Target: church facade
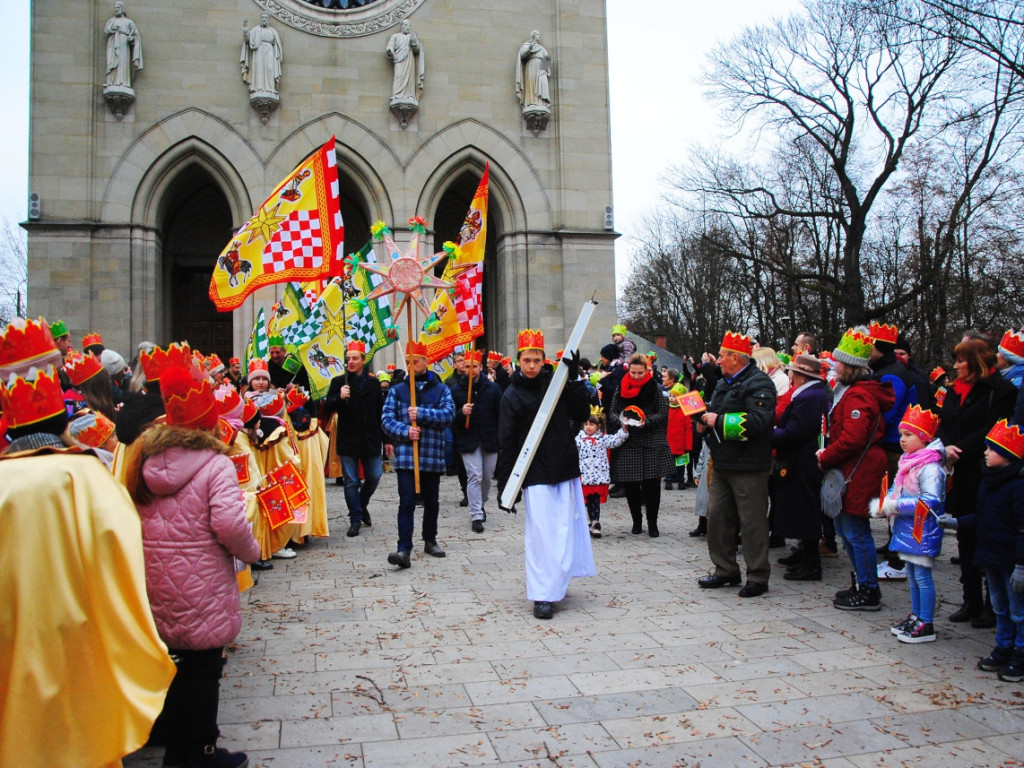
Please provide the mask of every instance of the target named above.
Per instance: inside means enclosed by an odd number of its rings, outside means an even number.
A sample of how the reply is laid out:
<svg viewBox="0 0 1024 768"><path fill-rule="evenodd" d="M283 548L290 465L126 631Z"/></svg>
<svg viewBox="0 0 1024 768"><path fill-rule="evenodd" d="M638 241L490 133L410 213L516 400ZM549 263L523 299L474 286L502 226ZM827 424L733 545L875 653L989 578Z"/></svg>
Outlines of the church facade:
<svg viewBox="0 0 1024 768"><path fill-rule="evenodd" d="M335 135L346 252L356 251L369 239L370 224L381 219L393 229L400 248L409 241L408 218L419 215L429 221L426 249L431 253L457 234L485 165L490 165L490 196L484 290L486 341L491 348L513 354L517 329L542 327L553 350L566 340L582 304L593 296L600 302L583 346L589 350L607 341L615 310L607 45L604 0L215 0L135 0L127 4L96 0L52 0L33 4L29 187L38 202L28 221L29 314L64 319L77 343L85 332L101 332L106 344L130 357L139 342L186 339L206 353L238 354L248 338L257 308L271 306L283 286L263 288L235 312L218 313L208 298L208 284L218 255L233 234L296 165ZM399 355L394 345L381 353L389 362Z"/></svg>

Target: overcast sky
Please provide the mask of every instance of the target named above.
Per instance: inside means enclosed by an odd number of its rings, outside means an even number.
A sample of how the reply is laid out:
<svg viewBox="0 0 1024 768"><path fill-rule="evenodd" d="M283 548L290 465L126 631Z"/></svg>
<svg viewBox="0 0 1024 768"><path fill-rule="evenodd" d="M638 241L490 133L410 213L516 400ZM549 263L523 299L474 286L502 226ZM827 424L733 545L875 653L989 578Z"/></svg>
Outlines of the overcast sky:
<svg viewBox="0 0 1024 768"><path fill-rule="evenodd" d="M612 118L612 143L615 227L623 236L616 245L617 271L620 281L627 272L631 233L638 224L639 217L655 209L660 191L659 179L666 167L683 161L688 143L713 141L723 129L697 83L708 50L738 33L745 26L788 14L800 7L798 0L720 0L714 3L699 3L682 0L607 0ZM0 122L0 217L16 222L26 219L27 202L29 1L21 0L0 0L5 12L0 31L0 51L4 51L8 119Z"/></svg>

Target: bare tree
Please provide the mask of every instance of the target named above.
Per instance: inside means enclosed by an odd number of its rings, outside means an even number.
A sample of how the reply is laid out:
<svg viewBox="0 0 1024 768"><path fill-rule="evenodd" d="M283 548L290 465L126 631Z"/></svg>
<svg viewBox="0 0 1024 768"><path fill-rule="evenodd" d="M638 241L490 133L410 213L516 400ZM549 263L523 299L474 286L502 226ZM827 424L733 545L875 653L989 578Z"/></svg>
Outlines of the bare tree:
<svg viewBox="0 0 1024 768"><path fill-rule="evenodd" d="M4 219L0 224L0 325L6 325L14 316L24 316L27 303L26 291L27 287L27 234L19 227Z"/></svg>

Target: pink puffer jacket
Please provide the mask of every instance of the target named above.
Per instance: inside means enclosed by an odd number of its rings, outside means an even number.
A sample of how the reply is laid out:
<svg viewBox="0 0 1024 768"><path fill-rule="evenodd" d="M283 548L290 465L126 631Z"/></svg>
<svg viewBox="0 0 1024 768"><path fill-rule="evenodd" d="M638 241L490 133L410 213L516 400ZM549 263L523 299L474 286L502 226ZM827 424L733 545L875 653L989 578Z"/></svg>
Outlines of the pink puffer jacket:
<svg viewBox="0 0 1024 768"><path fill-rule="evenodd" d="M245 562L255 562L261 553L245 515L245 507L233 465L223 453L223 446L211 433L160 424L139 437L143 459L142 476L154 499L137 506L142 522L147 588L158 632L171 650L203 650L223 646L235 638L241 628L241 609L233 556Z"/></svg>

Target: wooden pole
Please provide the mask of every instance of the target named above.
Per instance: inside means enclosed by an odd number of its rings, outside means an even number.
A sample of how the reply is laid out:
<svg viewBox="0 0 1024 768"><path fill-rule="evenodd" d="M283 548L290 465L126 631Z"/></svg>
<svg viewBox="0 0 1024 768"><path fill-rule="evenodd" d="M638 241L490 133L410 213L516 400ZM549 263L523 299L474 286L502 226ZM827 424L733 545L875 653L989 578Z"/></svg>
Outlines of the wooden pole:
<svg viewBox="0 0 1024 768"><path fill-rule="evenodd" d="M469 370L467 400L467 404L471 404L472 402L473 376L472 369L472 364L470 361L469 366ZM470 425L470 417L468 414L465 418L465 427L468 429ZM475 338L471 343L469 351L471 354L475 349Z"/></svg>
<svg viewBox="0 0 1024 768"><path fill-rule="evenodd" d="M410 404L413 408L417 407L416 398L414 362L414 357L411 353L407 355L408 374L408 378L410 393ZM413 451L415 493L420 493L419 458L418 441L412 441ZM412 316L413 318L411 302L407 302L407 322L409 341L411 344L413 331ZM417 421L411 420L411 427L417 427Z"/></svg>

